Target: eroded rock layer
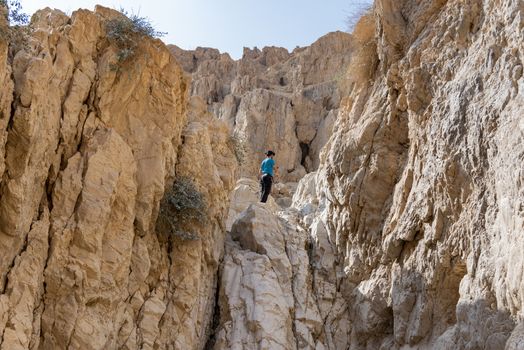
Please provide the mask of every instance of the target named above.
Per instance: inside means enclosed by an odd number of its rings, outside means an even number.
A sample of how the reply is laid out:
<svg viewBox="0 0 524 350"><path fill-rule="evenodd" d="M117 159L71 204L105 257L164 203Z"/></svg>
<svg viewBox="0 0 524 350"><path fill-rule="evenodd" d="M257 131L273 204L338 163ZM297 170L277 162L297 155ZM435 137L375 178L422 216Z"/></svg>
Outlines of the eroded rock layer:
<svg viewBox="0 0 524 350"><path fill-rule="evenodd" d="M121 62L119 49L106 35L107 22L121 16L112 10L78 11L69 17L57 11L42 10L33 17L33 34L27 46L11 58L5 41L0 42L0 347L7 349L448 349L523 349L524 340L523 305L524 235L524 79L523 74L524 8L521 0L482 1L438 0L376 0L371 12L362 18L352 35L329 34L310 47L290 53L283 49L246 50L243 59L235 62L211 48L185 52L153 40L140 40L132 59ZM257 203L257 182L247 177L236 182L236 164L242 158L231 132L245 139L248 159L241 171L248 176L256 172L260 153L271 143L284 175L267 204ZM192 86L171 54L193 77Z"/></svg>
<svg viewBox="0 0 524 350"><path fill-rule="evenodd" d="M350 346L366 348L374 344L439 348L479 348L502 349L521 315L524 292L520 275L523 265L520 252L524 241L523 183L524 129L522 114L524 103L524 81L522 74L524 13L521 1L484 2L480 1L382 1L375 3L375 39L378 64L370 84L356 84L336 124L336 131L323 154L317 185L318 196L326 207L323 214L329 240L337 252L337 266L348 289L347 299L351 323L348 332Z"/></svg>
<svg viewBox="0 0 524 350"><path fill-rule="evenodd" d="M268 147L272 149L278 154L281 178L285 180L297 181L306 173L318 168L320 150L331 134L333 125L344 89L341 81L347 67L352 46L350 34L337 32L326 35L308 47L295 49L291 54L285 48L267 47L261 50L244 48L243 58L237 61L232 60L228 54L222 54L216 49L198 48L194 51L184 51L175 46L170 46L171 50L184 69L193 77L191 94L202 97L207 104L210 111L218 118L227 122L244 149L242 173L247 176L257 175L259 163Z"/></svg>
<svg viewBox="0 0 524 350"><path fill-rule="evenodd" d="M122 20L122 14L98 6L96 11L78 10L70 17L60 12L47 9L36 13L32 20L32 33L26 47L10 60L6 41L0 42L0 238L0 348L5 349L105 349L202 348L211 316L206 310L214 307L217 269L224 238L224 220L229 192L233 188L236 162L228 145L228 128L204 113L187 113L187 79L167 48L160 40L140 39L131 60L119 61L117 47L107 38L106 27L109 20ZM186 240L171 232L160 232L156 227L161 201L176 177L189 177L208 205L205 214L207 220L191 226L192 240ZM190 110L198 110L196 101Z"/></svg>
<svg viewBox="0 0 524 350"><path fill-rule="evenodd" d="M523 75L524 11L522 1L446 1L376 0L372 12L361 20L351 38L354 44L346 80L351 92L343 98L332 136L321 153L319 171L307 175L298 186L291 209L280 211L253 204L235 220L222 267L220 294L220 324L217 330L215 348L320 349L523 349L524 337L522 329L524 249L524 118L524 79ZM294 257L304 252L299 261L307 260L309 269L301 270Z"/></svg>

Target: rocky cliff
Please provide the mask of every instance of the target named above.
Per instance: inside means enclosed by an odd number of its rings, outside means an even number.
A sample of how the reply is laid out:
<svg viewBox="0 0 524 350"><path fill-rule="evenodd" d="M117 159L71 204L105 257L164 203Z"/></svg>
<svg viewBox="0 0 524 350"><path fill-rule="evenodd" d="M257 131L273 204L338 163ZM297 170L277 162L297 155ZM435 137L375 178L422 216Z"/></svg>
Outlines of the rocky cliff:
<svg viewBox="0 0 524 350"><path fill-rule="evenodd" d="M140 38L132 60L119 60L119 47L109 40L106 31L109 23L128 23L118 12L99 7L94 12L79 10L69 17L60 12L47 9L36 13L32 20L32 33L23 49L10 58L6 40L0 42L1 77L0 164L0 348L5 349L138 349L203 347L211 314L206 311L215 304L216 272L224 238L223 229L229 191L234 185L235 160L229 148L227 127L198 111L198 100L188 106L188 81L167 48L158 40ZM206 202L205 221L190 224L191 240L171 229L157 228L157 216L169 211L171 187L184 177L191 180L191 189Z"/></svg>
<svg viewBox="0 0 524 350"><path fill-rule="evenodd" d="M507 348L519 348L520 327L515 328L522 313L522 261L520 252L524 233L522 145L524 130L521 114L524 101L524 80L522 76L524 9L521 1L484 2L478 1L382 1L375 2L375 33L376 57L369 60L378 63L369 82L356 83L336 123L335 132L322 156L316 185L319 201L325 205L322 216L330 245L336 252L340 283L346 286L346 298L351 320L347 329L348 343L354 347L399 346L424 348L502 349L511 335Z"/></svg>
<svg viewBox="0 0 524 350"><path fill-rule="evenodd" d="M336 32L326 35L308 47L295 49L291 54L284 48L272 47L244 49L243 57L237 61L232 60L229 55L210 48L198 48L193 51L184 51L173 45L169 47L184 69L192 76L191 95L199 96L207 103L209 111L218 118L227 122L241 146L243 155L242 175L253 176L258 173L258 166L267 149L273 149L278 155L281 179L288 181L297 181L309 172L317 169L319 164L319 152L331 134L334 120L338 112L341 97L345 90L342 82L352 49L351 34Z"/></svg>
<svg viewBox="0 0 524 350"><path fill-rule="evenodd" d="M522 1L479 2L447 1L377 0L371 13L360 20L352 38L354 44L347 76L350 93L343 98L332 136L321 153L319 170L301 180L291 208L282 212L254 204L241 214L233 226L222 269L220 313L222 323L218 326L216 348L252 349L261 344L264 349L524 349L522 318L524 291L522 282L524 233L524 172L523 75L524 9Z"/></svg>
<svg viewBox="0 0 524 350"><path fill-rule="evenodd" d="M141 37L129 58L107 25L124 19L120 13L99 7L93 12L81 10L69 17L58 11L42 10L33 17L31 37L16 53L0 40L0 256L0 348L5 349L434 349L523 349L524 184L524 92L523 62L524 8L521 0L484 1L436 0L377 0L351 34L331 33L307 48L289 51L278 48L247 50L239 62L213 49L183 50ZM257 203L255 178L238 179L237 163L243 161L241 174L253 177L262 151L269 145L276 150L283 175L267 204Z"/></svg>

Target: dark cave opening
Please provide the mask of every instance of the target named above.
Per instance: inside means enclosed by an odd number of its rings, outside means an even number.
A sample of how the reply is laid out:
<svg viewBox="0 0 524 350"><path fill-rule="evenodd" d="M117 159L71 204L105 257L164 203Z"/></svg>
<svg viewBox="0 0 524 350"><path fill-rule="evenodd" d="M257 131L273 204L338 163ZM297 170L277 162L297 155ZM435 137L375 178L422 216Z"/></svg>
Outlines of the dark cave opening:
<svg viewBox="0 0 524 350"><path fill-rule="evenodd" d="M301 165L303 165L307 172L307 169L308 171L306 164L306 159L309 154L310 149L310 145L306 143L300 142L301 154Z"/></svg>

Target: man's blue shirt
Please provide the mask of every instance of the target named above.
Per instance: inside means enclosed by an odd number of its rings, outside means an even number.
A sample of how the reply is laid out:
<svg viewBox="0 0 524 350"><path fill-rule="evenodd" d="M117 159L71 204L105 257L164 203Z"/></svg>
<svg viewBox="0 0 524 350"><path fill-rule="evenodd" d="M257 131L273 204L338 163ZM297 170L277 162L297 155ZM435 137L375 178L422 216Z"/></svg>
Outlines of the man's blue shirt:
<svg viewBox="0 0 524 350"><path fill-rule="evenodd" d="M274 160L270 158L266 158L261 164L261 172L269 175L274 176L273 169L275 162Z"/></svg>

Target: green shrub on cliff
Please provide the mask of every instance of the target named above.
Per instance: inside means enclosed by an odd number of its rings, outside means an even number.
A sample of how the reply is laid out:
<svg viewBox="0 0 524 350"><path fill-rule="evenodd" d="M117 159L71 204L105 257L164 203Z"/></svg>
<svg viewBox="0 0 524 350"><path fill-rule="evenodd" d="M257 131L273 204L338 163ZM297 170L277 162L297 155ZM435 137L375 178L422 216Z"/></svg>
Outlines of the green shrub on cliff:
<svg viewBox="0 0 524 350"><path fill-rule="evenodd" d="M151 23L148 18L140 16L136 14L132 14L123 9L120 9L122 16L107 21L106 28L107 37L118 49L117 58L119 66L134 56L139 43L144 37L155 38L162 37L168 33L157 31Z"/></svg>
<svg viewBox="0 0 524 350"><path fill-rule="evenodd" d="M174 182L171 188L167 190L162 201L157 222L157 231L171 234L183 240L198 240L199 236L195 233L189 232L189 228L207 221L208 217L206 212L207 204L203 195L196 187L192 180L186 177L177 177Z"/></svg>
<svg viewBox="0 0 524 350"><path fill-rule="evenodd" d="M0 23L0 38L9 43L9 57L12 59L19 50L27 48L27 45L30 29L28 25L29 21L29 16L23 12L20 2L16 0L0 0L0 15L4 16L5 20Z"/></svg>
<svg viewBox="0 0 524 350"><path fill-rule="evenodd" d="M4 15L8 21L12 26L18 26L27 25L29 21L29 16L22 11L22 7L19 0L0 0L0 6L6 9Z"/></svg>

